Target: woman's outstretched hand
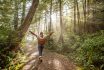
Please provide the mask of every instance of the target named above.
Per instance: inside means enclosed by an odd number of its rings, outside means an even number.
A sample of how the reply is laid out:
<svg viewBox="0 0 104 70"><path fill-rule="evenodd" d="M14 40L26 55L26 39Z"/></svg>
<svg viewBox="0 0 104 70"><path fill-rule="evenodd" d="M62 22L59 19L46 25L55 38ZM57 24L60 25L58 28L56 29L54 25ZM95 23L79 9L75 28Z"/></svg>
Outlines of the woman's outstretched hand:
<svg viewBox="0 0 104 70"><path fill-rule="evenodd" d="M30 33L34 35L35 34L31 31L29 31Z"/></svg>
<svg viewBox="0 0 104 70"><path fill-rule="evenodd" d="M32 34L35 34L31 31L28 31Z"/></svg>
<svg viewBox="0 0 104 70"><path fill-rule="evenodd" d="M50 32L49 35L50 36L55 32Z"/></svg>
<svg viewBox="0 0 104 70"><path fill-rule="evenodd" d="M31 31L29 31L29 32L37 37L37 35Z"/></svg>
<svg viewBox="0 0 104 70"><path fill-rule="evenodd" d="M31 33L32 33L32 31L28 31Z"/></svg>

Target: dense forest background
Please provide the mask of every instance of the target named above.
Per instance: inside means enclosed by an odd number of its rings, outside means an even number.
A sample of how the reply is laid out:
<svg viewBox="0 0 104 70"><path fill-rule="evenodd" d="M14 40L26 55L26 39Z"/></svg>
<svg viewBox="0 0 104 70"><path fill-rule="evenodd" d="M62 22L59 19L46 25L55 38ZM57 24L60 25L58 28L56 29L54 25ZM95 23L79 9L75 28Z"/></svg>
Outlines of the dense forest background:
<svg viewBox="0 0 104 70"><path fill-rule="evenodd" d="M21 67L23 63L21 62L23 61L24 53L22 49L28 44L25 43L28 43L33 44L36 39L28 32L30 30L38 34L39 34L39 32L43 31L45 35L49 33L50 32L54 32L53 36L52 36L49 38L45 48L66 56L70 59L71 59L75 62L77 66L81 67L81 70L104 70L104 0L0 0L0 69L11 70L17 70ZM17 59L18 55L21 58Z"/></svg>

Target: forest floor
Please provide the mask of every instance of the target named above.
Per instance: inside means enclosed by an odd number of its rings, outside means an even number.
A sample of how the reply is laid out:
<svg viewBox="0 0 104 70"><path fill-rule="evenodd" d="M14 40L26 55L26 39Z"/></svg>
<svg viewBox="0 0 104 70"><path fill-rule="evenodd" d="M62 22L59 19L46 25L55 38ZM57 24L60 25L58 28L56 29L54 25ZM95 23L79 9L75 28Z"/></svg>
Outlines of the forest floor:
<svg viewBox="0 0 104 70"><path fill-rule="evenodd" d="M69 60L66 56L59 54L55 52L52 52L48 50L44 49L42 60L41 62L38 57L38 53L37 46L28 45L27 47L26 45L26 48L24 50L27 58L25 59L27 60L20 70L77 70L76 67L77 69L76 65L71 61L73 60Z"/></svg>

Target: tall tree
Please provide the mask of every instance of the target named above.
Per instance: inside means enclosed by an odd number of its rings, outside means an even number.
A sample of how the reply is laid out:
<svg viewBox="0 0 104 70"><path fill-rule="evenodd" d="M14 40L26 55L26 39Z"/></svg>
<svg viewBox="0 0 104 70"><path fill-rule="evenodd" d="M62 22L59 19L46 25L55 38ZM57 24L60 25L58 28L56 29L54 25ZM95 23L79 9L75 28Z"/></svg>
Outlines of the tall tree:
<svg viewBox="0 0 104 70"><path fill-rule="evenodd" d="M62 0L59 0L59 4L60 14L60 22L61 32L59 40L62 44L63 42L63 28L62 15Z"/></svg>
<svg viewBox="0 0 104 70"><path fill-rule="evenodd" d="M83 0L83 7L84 19L84 32L86 32L86 16L87 8L87 4L86 0Z"/></svg>
<svg viewBox="0 0 104 70"><path fill-rule="evenodd" d="M52 0L51 0L50 9L50 20L49 29L49 33L52 29Z"/></svg>
<svg viewBox="0 0 104 70"><path fill-rule="evenodd" d="M79 24L80 26L80 16L79 7L78 0L76 0L76 4L77 10L77 19L78 23L77 21L78 29L79 29L78 32L79 34L80 28Z"/></svg>
<svg viewBox="0 0 104 70"><path fill-rule="evenodd" d="M12 39L16 41L13 41L17 43L13 43L11 47L14 49L15 52L18 48L19 50L19 45L22 40L22 39L24 36L30 25L34 15L36 11L36 9L39 3L39 0L33 0L32 3L32 4L26 17L24 20L24 21L21 26L20 26L18 30L16 30L17 33L15 37L17 39ZM14 47L15 48L12 47L13 45Z"/></svg>
<svg viewBox="0 0 104 70"><path fill-rule="evenodd" d="M23 0L22 9L22 15L21 22L22 24L25 17L25 13L26 7L26 0Z"/></svg>
<svg viewBox="0 0 104 70"><path fill-rule="evenodd" d="M18 10L19 1L17 0L13 1L15 2L15 7L14 20L14 29L16 30L18 27L18 18L19 20L18 16L18 12L19 8Z"/></svg>
<svg viewBox="0 0 104 70"><path fill-rule="evenodd" d="M47 31L47 11L45 11L45 15L44 15L45 17L44 22L45 20L44 25L44 31L48 32Z"/></svg>
<svg viewBox="0 0 104 70"><path fill-rule="evenodd" d="M73 29L75 30L72 31L76 32L76 0L74 0L74 25Z"/></svg>

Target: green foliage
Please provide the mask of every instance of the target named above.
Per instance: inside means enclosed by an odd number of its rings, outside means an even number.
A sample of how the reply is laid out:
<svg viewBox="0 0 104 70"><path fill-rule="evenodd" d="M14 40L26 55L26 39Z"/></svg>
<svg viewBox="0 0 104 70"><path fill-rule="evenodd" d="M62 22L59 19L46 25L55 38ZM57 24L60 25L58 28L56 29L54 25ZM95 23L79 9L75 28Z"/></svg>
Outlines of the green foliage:
<svg viewBox="0 0 104 70"><path fill-rule="evenodd" d="M7 48L9 48L8 41L9 43L8 38L10 36L12 29L11 31L11 27L12 21L10 21L14 19L12 18L13 16L13 9L12 5L13 5L12 1L8 0L1 0L0 3L0 67L1 69L5 67L6 65L7 64L12 60L13 56L13 54L9 51L7 51Z"/></svg>
<svg viewBox="0 0 104 70"><path fill-rule="evenodd" d="M4 69L7 70L19 70L24 63L25 59L25 56L19 52L17 54L16 52L16 57L14 58L10 58L10 54L8 57L9 61L7 61L8 63L8 65L7 63Z"/></svg>
<svg viewBox="0 0 104 70"><path fill-rule="evenodd" d="M0 51L0 60L1 64L0 62L0 68L4 68L5 66L11 62L15 55L14 56L13 52L11 52L7 51L6 53L5 51L5 55L3 51L2 54Z"/></svg>
<svg viewBox="0 0 104 70"><path fill-rule="evenodd" d="M14 29L14 24L15 26L14 19L15 19L14 16L15 12L17 12L15 9L15 2L17 1L13 0L0 0L0 67L1 69L0 70L3 68L5 68L7 65L8 67L8 65L14 58L15 54L11 48L12 47L14 47L14 43L18 41L19 40L15 37L18 35L16 31ZM21 17L21 13L20 11L18 15L19 17L20 19ZM24 0L21 1L19 0L20 2L19 6L20 5L21 5ZM20 10L22 6L18 8L20 9L18 10ZM16 20L19 21L20 23L20 20ZM8 68L7 70L9 70Z"/></svg>
<svg viewBox="0 0 104 70"><path fill-rule="evenodd" d="M9 29L2 27L4 26L0 26L0 43L3 42L3 43L6 42L6 41L8 37L8 33L9 35L10 30L7 30Z"/></svg>
<svg viewBox="0 0 104 70"><path fill-rule="evenodd" d="M65 43L64 41L62 48L61 46L61 50L60 53L65 55L67 56L77 63L78 65L83 66L83 70L103 70L104 68L104 31L101 31L96 33L90 34L88 34L80 36L73 34L72 33L68 34L68 38L67 36L65 40L64 38ZM58 46L59 46L58 44L56 45L58 48L56 49L60 49L59 48Z"/></svg>
<svg viewBox="0 0 104 70"><path fill-rule="evenodd" d="M101 32L99 34L99 32L95 34L88 36L87 35L87 39L85 36L84 43L83 42L81 47L77 49L78 54L79 53L76 59L77 61L85 67L85 70L90 70L91 68L95 69L93 68L97 69L98 67L100 70L104 70L100 68L104 68L104 32L103 31Z"/></svg>
<svg viewBox="0 0 104 70"><path fill-rule="evenodd" d="M13 9L12 5L13 5L12 1L8 0L4 0L0 1L0 23L1 21L0 26L4 26L10 28L10 25L12 21L10 21L14 19L12 18L13 16Z"/></svg>
<svg viewBox="0 0 104 70"><path fill-rule="evenodd" d="M45 44L45 48L51 50L56 50L55 46L56 48L55 43L55 42L53 38L52 37L48 38L50 37L47 37L47 43Z"/></svg>

